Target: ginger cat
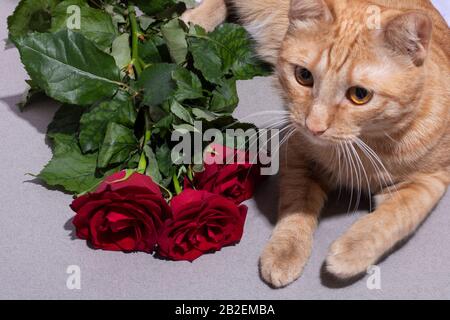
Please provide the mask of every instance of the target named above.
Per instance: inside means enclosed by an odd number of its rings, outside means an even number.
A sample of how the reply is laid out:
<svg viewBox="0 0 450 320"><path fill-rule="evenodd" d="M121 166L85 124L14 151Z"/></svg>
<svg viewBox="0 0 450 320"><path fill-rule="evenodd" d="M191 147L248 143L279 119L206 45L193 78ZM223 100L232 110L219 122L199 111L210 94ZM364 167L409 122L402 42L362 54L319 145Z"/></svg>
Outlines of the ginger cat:
<svg viewBox="0 0 450 320"><path fill-rule="evenodd" d="M340 278L350 278L362 273L418 228L447 190L450 179L450 31L447 24L429 0L234 0L204 0L200 6L184 14L184 19L201 25L211 30L226 19L227 9L234 8L242 22L257 42L259 55L274 65L284 99L296 132L290 139L287 152L282 152L280 192L279 219L271 238L260 259L261 274L264 280L274 287L284 287L300 277L311 251L313 234L329 191L340 187L362 191L374 196L377 209L359 220L330 247L326 262L326 270Z"/></svg>

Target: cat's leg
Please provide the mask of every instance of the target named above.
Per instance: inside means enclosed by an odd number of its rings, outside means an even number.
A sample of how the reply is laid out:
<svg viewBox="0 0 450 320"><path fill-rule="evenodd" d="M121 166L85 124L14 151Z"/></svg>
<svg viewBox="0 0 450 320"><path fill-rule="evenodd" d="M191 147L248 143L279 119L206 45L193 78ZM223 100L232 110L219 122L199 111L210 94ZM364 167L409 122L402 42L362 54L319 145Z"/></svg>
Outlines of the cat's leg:
<svg viewBox="0 0 450 320"><path fill-rule="evenodd" d="M197 7L193 9L188 10L182 15L181 19L187 23L190 22L194 24L200 25L208 31L212 31L219 25L224 22L227 16L227 8L225 0L203 0L201 4Z"/></svg>
<svg viewBox="0 0 450 320"><path fill-rule="evenodd" d="M269 284L277 288L286 286L296 280L301 274L311 252L313 238L313 234L317 226L319 216L326 199L326 193L317 181L312 179L307 164L301 160L301 156L297 152L302 149L290 142L291 147L287 150L287 157L280 162L280 183L279 214L278 221L270 239L263 252L260 259L260 269L262 278ZM280 151L281 155L286 155L286 151Z"/></svg>
<svg viewBox="0 0 450 320"><path fill-rule="evenodd" d="M372 213L360 219L342 236L332 244L326 262L328 271L340 278L349 278L365 272L367 268L374 264L400 241L412 234L425 219L444 194L449 182L445 172L430 175L418 174L407 183L400 184L391 194L385 193L377 196L378 208Z"/></svg>

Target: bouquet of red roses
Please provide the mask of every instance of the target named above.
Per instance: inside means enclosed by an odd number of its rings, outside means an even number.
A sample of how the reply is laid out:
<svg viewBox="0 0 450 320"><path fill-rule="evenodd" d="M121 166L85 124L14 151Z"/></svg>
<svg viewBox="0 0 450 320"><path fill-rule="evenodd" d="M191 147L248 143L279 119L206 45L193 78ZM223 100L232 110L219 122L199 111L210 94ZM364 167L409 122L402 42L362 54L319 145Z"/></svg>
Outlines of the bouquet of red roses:
<svg viewBox="0 0 450 320"><path fill-rule="evenodd" d="M39 93L63 103L48 128L48 137L53 143L53 158L37 177L50 186L56 186L77 195L71 207L77 213L73 221L79 238L86 239L96 248L111 250L157 252L160 256L176 260L193 260L206 252L216 251L241 240L247 209L241 203L252 196L258 171L245 151L227 147L227 143L201 145L205 160L203 164L174 161L172 133L180 130L190 135L196 132L195 124L200 122L204 127L219 129L226 138L225 128L248 128L250 124L241 124L231 116L237 104L236 81L266 74L268 70L254 57L251 41L243 28L233 24L225 24L209 34L198 26L186 25L177 17L195 2L190 0L129 1L121 0L50 0L28 1L22 0L8 21L9 38L19 51L22 62L30 77L27 100L22 103L22 109ZM233 156L244 152L244 161L230 161L224 155L231 152ZM221 161L205 161L212 157Z"/></svg>
<svg viewBox="0 0 450 320"><path fill-rule="evenodd" d="M247 206L240 204L251 197L259 174L259 168L249 162L229 164L219 161L217 163L205 164L203 171L195 175L192 180L186 175L183 191L179 190L175 196L167 203L158 185L148 176L132 170L121 171L110 176L93 192L78 197L72 204L72 208L77 214L73 221L79 238L90 240L94 247L107 250L138 251L152 252L156 249L160 256L176 260L187 260L192 261L205 253L219 250L224 246L236 244L242 237L247 210ZM213 145L207 148L209 154L216 151L220 156L230 152L234 155L238 151L217 145Z"/></svg>

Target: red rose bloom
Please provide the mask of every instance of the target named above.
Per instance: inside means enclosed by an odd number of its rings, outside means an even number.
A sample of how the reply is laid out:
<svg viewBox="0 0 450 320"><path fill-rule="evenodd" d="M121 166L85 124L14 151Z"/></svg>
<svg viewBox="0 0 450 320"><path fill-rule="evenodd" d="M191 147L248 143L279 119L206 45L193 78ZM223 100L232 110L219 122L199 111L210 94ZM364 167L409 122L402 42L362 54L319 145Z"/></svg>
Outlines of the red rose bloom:
<svg viewBox="0 0 450 320"><path fill-rule="evenodd" d="M126 174L123 170L109 177L99 186L95 192L82 196L73 201L71 207L77 214L73 220L78 238L89 240L95 248L116 251L136 251L153 252L162 224L170 215L170 208L163 197L158 186L154 183L150 177L136 173L132 174L128 179L124 179Z"/></svg>
<svg viewBox="0 0 450 320"><path fill-rule="evenodd" d="M205 153L205 162L203 171L195 174L193 185L196 189L208 191L212 193L219 194L233 201L238 204L253 197L256 183L260 177L260 169L258 165L251 163L249 154L243 151L234 150L220 145L213 145L209 147L213 151ZM186 179L184 187L192 187L190 182Z"/></svg>
<svg viewBox="0 0 450 320"><path fill-rule="evenodd" d="M242 237L245 220L247 212L247 207L243 205L239 206L222 196L205 191L185 190L179 195L173 198L171 202L173 217L167 220L165 224L164 229L159 239L158 253L162 256L174 260L184 260L193 261L203 254L209 252L217 251L226 246L238 243Z"/></svg>

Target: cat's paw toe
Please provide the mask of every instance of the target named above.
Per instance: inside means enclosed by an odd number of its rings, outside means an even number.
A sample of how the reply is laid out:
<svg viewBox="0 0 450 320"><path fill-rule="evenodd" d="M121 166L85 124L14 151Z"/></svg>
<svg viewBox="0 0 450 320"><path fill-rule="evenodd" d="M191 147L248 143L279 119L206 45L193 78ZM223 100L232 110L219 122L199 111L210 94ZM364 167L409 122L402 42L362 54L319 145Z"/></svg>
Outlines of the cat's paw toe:
<svg viewBox="0 0 450 320"><path fill-rule="evenodd" d="M184 12L180 18L181 20L187 24L190 23L195 23L196 17L195 18L196 14L195 9L189 9Z"/></svg>
<svg viewBox="0 0 450 320"><path fill-rule="evenodd" d="M263 252L260 258L260 268L261 276L265 282L275 288L281 288L290 284L300 277L305 262L299 249L294 243L285 243L283 244L269 243Z"/></svg>
<svg viewBox="0 0 450 320"><path fill-rule="evenodd" d="M335 241L330 248L326 261L326 268L328 272L341 279L348 279L359 275L367 271L368 268L376 262L377 255L375 254L373 241L369 238L363 238L348 236L343 236L343 237Z"/></svg>
<svg viewBox="0 0 450 320"><path fill-rule="evenodd" d="M184 23L188 24L191 23L195 25L198 25L202 27L207 31L209 32L214 30L215 26L211 20L210 17L206 16L205 15L199 8L195 8L193 9L187 10L182 14L181 19Z"/></svg>

